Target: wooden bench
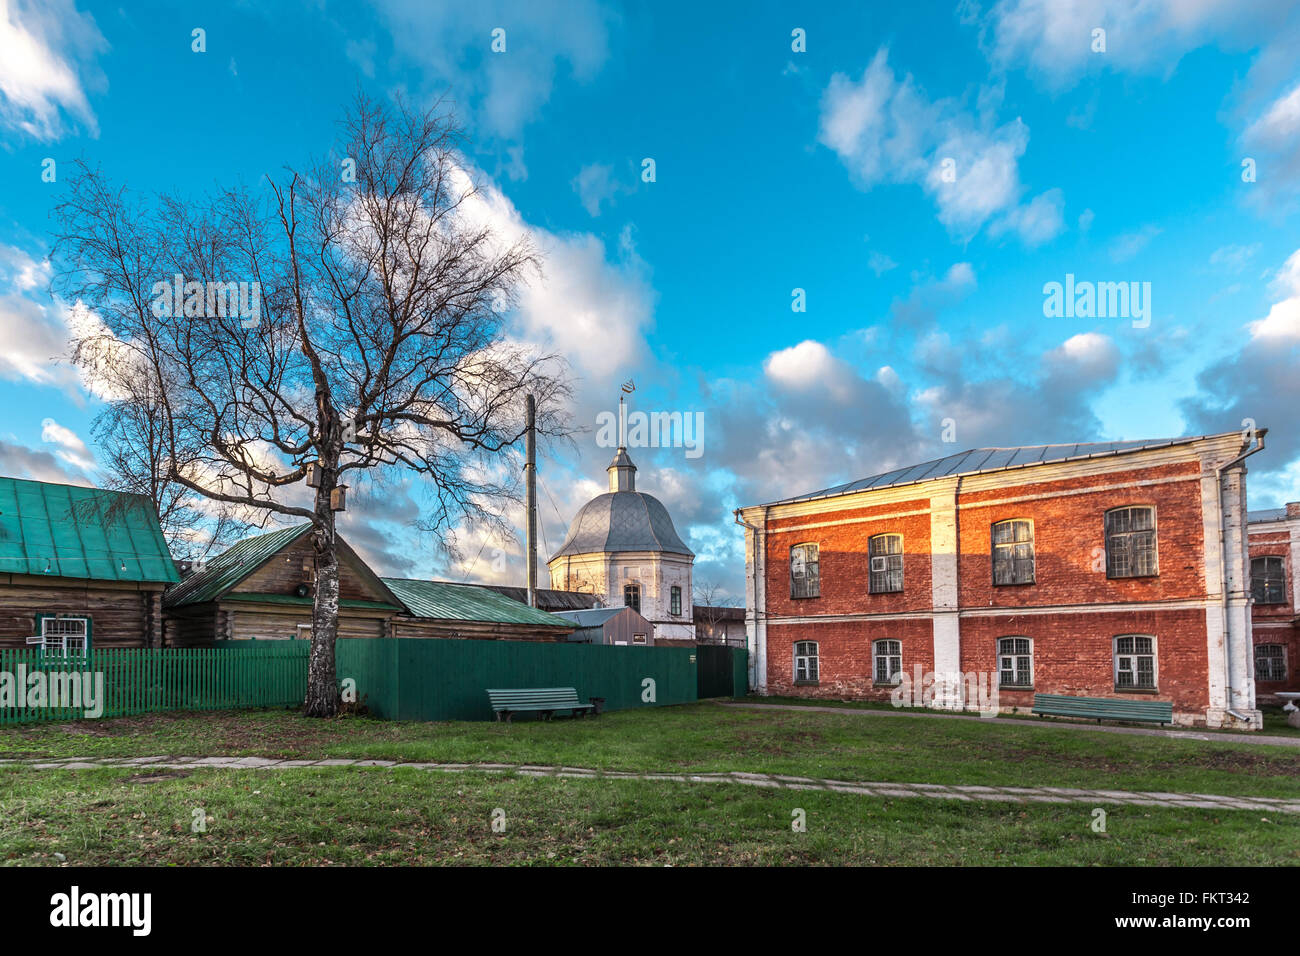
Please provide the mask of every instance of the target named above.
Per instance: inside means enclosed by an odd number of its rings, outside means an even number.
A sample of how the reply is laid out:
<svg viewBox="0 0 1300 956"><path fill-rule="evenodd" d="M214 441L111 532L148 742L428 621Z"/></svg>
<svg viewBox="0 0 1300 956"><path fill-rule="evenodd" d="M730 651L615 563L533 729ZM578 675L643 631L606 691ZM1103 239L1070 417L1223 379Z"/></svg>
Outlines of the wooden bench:
<svg viewBox="0 0 1300 956"><path fill-rule="evenodd" d="M1149 722L1172 725L1172 703L1168 702L1121 698L1095 698L1045 694L1035 694L1032 712L1040 715L1074 717L1102 720Z"/></svg>
<svg viewBox="0 0 1300 956"><path fill-rule="evenodd" d="M576 693L576 688L500 689L488 689L487 693L498 722L504 718L509 723L516 712L538 712L542 719L549 719L557 711L570 711L572 716L585 715L594 710L594 703L581 703Z"/></svg>

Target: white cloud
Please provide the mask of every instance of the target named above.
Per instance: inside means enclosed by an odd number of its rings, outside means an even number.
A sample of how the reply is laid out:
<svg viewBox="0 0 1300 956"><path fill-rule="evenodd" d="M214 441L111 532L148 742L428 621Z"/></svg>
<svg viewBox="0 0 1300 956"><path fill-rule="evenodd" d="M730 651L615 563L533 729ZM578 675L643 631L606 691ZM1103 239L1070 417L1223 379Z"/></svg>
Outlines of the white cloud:
<svg viewBox="0 0 1300 956"><path fill-rule="evenodd" d="M1271 285L1275 293L1284 297L1280 301L1272 305L1267 316L1247 325L1253 340L1280 346L1300 343L1300 249L1288 258L1275 277Z"/></svg>
<svg viewBox="0 0 1300 956"><path fill-rule="evenodd" d="M1113 261L1118 262L1127 261L1140 253L1162 230L1155 225L1149 224L1134 232L1121 235L1114 240L1110 247L1110 255Z"/></svg>
<svg viewBox="0 0 1300 956"><path fill-rule="evenodd" d="M50 418L42 420L42 441L57 446L56 456L68 464L85 472L92 472L95 467L94 455L79 436L73 431Z"/></svg>
<svg viewBox="0 0 1300 956"><path fill-rule="evenodd" d="M868 266L878 277L891 270L897 267L898 263L893 260L890 256L873 250L868 257Z"/></svg>
<svg viewBox="0 0 1300 956"><path fill-rule="evenodd" d="M609 55L609 33L614 15L595 0L533 0L525 5L507 0L479 0L468 4L429 3L424 0L380 0L379 9L391 32L394 50L408 61L429 70L438 86L448 86L458 102L474 105L475 117L492 135L516 139L549 100L561 67L576 80L585 81L597 74ZM492 52L493 29L504 29L505 52Z"/></svg>
<svg viewBox="0 0 1300 956"><path fill-rule="evenodd" d="M87 77L96 85L101 79L90 60L107 45L90 15L78 12L71 0L44 0L35 4L24 0L0 0L0 122L42 141L54 141L66 133L66 117L74 117L95 136L97 132L97 121L86 97L83 81Z"/></svg>
<svg viewBox="0 0 1300 956"><path fill-rule="evenodd" d="M1059 232L1059 190L1040 197L1023 212L1016 211L1023 190L1017 165L1028 144L1029 130L1019 118L998 125L995 115L1002 95L999 86L982 88L976 113L967 112L955 99L930 100L908 74L899 81L888 63L888 49L880 48L858 81L840 72L833 75L821 98L819 141L835 151L858 185L867 190L880 183L910 183L918 185L936 202L939 220L955 235L968 239L996 215L1006 217L1002 229L1014 228L1030 243L1042 242Z"/></svg>
<svg viewBox="0 0 1300 956"><path fill-rule="evenodd" d="M1260 249L1260 244L1256 243L1248 246L1234 245L1226 245L1215 250L1211 255L1209 261L1211 265L1221 266L1232 272L1239 272Z"/></svg>
<svg viewBox="0 0 1300 956"><path fill-rule="evenodd" d="M587 212L593 217L600 216L602 203L611 203L618 194L630 191L629 187L615 179L613 166L598 164L590 164L582 168L571 184Z"/></svg>

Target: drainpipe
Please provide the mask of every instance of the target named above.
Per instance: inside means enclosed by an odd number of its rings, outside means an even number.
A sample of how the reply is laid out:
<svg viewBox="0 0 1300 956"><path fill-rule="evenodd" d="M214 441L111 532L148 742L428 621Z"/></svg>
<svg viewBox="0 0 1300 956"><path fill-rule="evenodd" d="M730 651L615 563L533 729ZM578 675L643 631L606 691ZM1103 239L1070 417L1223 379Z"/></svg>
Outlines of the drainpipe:
<svg viewBox="0 0 1300 956"><path fill-rule="evenodd" d="M751 531L754 536L754 560L751 575L755 605L754 609L755 639L754 682L756 688L758 684L758 624L759 620L758 595L759 556L762 552L765 574L766 529L768 522L769 507L764 505L763 525L762 529L744 520L741 516L741 509L735 509L733 516L735 523ZM766 667L766 652L763 656L763 666Z"/></svg>
<svg viewBox="0 0 1300 956"><path fill-rule="evenodd" d="M1229 642L1227 578L1226 563L1226 534L1222 498L1222 476L1225 471L1241 463L1246 458L1264 449L1265 445L1264 441L1268 428L1257 429L1255 447L1240 454L1228 462L1216 467L1215 471L1216 513L1219 535L1219 551L1221 606L1222 619L1224 628L1225 660L1225 702L1231 705L1231 690L1232 656ZM1249 723L1249 718L1225 706L1225 712L1241 721Z"/></svg>

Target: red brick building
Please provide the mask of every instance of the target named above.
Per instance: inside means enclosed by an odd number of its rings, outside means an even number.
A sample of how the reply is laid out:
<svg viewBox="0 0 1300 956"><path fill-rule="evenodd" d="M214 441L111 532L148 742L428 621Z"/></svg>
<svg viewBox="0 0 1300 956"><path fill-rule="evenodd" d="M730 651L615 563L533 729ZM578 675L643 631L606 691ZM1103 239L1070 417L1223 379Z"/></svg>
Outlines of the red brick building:
<svg viewBox="0 0 1300 956"><path fill-rule="evenodd" d="M1263 447L1262 430L1257 441L1244 441L1240 432L1174 440L978 449L805 495L737 510L737 519L746 529L748 634L751 651L751 686L761 694L889 700L906 677L932 675L935 706L962 707L959 688L976 673L993 682L1000 710L1029 709L1035 692L1094 697L1131 695L1171 702L1177 724L1258 728L1251 641L1244 458Z"/></svg>
<svg viewBox="0 0 1300 956"><path fill-rule="evenodd" d="M1254 670L1259 698L1268 703L1279 702L1273 695L1280 691L1300 691L1300 618L1297 611L1295 570L1300 561L1300 502L1290 502L1284 508L1248 512L1248 523L1254 653Z"/></svg>

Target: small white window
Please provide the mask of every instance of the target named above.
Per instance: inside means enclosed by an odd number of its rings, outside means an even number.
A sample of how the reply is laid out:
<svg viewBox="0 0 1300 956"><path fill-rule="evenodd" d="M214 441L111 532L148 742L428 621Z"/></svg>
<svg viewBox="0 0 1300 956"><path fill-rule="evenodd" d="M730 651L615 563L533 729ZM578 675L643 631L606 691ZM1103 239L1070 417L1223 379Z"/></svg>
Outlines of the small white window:
<svg viewBox="0 0 1300 956"><path fill-rule="evenodd" d="M1156 513L1153 506L1126 506L1105 512L1105 530L1107 573L1109 579L1158 575Z"/></svg>
<svg viewBox="0 0 1300 956"><path fill-rule="evenodd" d="M1032 667L1032 643L1030 639L1022 637L1011 637L998 639L999 685L1008 688L1033 686Z"/></svg>
<svg viewBox="0 0 1300 956"><path fill-rule="evenodd" d="M647 638L645 633L634 633L632 642L634 645L638 644L643 645L647 643Z"/></svg>
<svg viewBox="0 0 1300 956"><path fill-rule="evenodd" d="M903 540L900 534L880 534L869 539L870 572L869 577L869 593L884 593L901 592L903 588Z"/></svg>
<svg viewBox="0 0 1300 956"><path fill-rule="evenodd" d="M1255 660L1256 672L1255 676L1257 681L1284 681L1288 678L1283 644L1260 644L1255 646Z"/></svg>
<svg viewBox="0 0 1300 956"><path fill-rule="evenodd" d="M1115 638L1115 685L1117 689L1140 689L1155 690L1157 685L1156 660L1156 640L1153 636L1143 635L1126 635Z"/></svg>
<svg viewBox="0 0 1300 956"><path fill-rule="evenodd" d="M819 546L815 544L803 544L792 547L790 553L791 598L814 598L820 596Z"/></svg>
<svg viewBox="0 0 1300 956"><path fill-rule="evenodd" d="M819 669L818 646L817 642L805 641L794 643L794 680L796 684L816 684L819 680Z"/></svg>
<svg viewBox="0 0 1300 956"><path fill-rule="evenodd" d="M896 684L901 682L902 674L901 647L901 641L895 640L880 640L873 643L874 671L874 682L880 684Z"/></svg>
<svg viewBox="0 0 1300 956"><path fill-rule="evenodd" d="M56 657L83 657L87 649L90 619L86 617L42 617L41 622L40 633L37 638L31 642L41 647L45 655Z"/></svg>

